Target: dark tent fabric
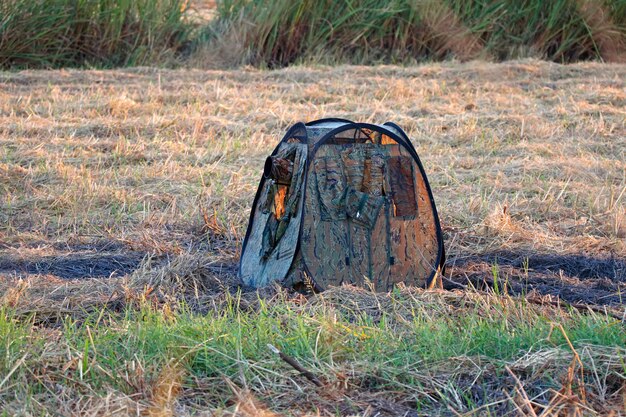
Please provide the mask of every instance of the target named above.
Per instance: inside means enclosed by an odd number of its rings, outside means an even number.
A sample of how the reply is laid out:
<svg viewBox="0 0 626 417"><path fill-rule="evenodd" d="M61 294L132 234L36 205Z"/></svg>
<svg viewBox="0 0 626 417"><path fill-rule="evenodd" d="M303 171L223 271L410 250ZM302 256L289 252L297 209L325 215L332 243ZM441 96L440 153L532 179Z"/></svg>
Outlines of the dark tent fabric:
<svg viewBox="0 0 626 417"><path fill-rule="evenodd" d="M349 284L372 287L378 291L388 291L399 283L430 288L440 286L445 260L443 239L434 199L425 173L416 151L406 134L395 124L376 125L340 119L324 119L307 123L297 123L289 130L266 161L263 174L252 207L239 265L239 277L245 285L258 288L275 282L298 289L320 291L334 285Z"/></svg>

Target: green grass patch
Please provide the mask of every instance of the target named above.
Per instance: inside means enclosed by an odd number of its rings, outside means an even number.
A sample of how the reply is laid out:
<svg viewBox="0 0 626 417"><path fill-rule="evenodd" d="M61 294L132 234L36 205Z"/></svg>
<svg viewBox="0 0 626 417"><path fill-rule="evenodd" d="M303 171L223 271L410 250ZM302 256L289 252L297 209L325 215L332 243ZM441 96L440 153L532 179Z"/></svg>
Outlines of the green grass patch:
<svg viewBox="0 0 626 417"><path fill-rule="evenodd" d="M241 310L238 296L230 297L221 308L200 316L180 305L174 314L169 307L148 305L117 314L101 311L79 321L67 317L58 328L43 332L29 320L18 319L10 309L0 310L0 375L7 375L5 385L12 387L12 394L0 390L0 403L6 406L14 395L37 397L64 387L79 395L105 397L113 392L150 401L164 373L179 369L184 389L201 392L216 407L227 407L233 394L223 382L230 379L240 386L246 386L267 403L285 387L311 390L307 382L268 349L267 343L274 344L331 385L349 374L351 390L398 393L413 399L415 408L435 407L438 402L453 404L444 389L436 397L420 396L431 372L448 375L451 390L469 390L455 374L461 361L475 363L476 381L480 383L483 367L488 366L490 375L504 375L505 366L534 353L555 351L562 360L547 364L545 386L554 385L571 361L572 352L565 337L546 316L518 302L499 305L497 301L486 310L479 305L463 314L448 316L433 315L422 305L396 295L394 301L410 308L414 312L402 317L391 314L375 315L343 311L340 306L325 301L322 306L303 308L288 300L260 301L257 310ZM558 320L575 349L592 346L613 351L612 363L624 363L626 335L622 324L605 316L573 313ZM607 373L607 369L582 355L585 366ZM468 407L478 406L476 397Z"/></svg>

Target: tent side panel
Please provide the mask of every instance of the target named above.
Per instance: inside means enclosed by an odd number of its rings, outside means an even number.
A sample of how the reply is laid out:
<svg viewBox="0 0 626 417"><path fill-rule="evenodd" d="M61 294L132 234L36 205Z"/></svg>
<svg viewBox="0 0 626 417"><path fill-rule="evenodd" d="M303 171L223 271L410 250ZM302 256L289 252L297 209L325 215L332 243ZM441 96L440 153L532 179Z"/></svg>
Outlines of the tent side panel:
<svg viewBox="0 0 626 417"><path fill-rule="evenodd" d="M252 222L247 241L240 260L240 277L244 284L256 288L263 287L274 281L282 281L286 277L295 255L298 241L302 217L301 212L304 195L302 191L306 166L307 145L300 143L284 143L279 146L276 156L292 155L294 171L290 186L284 188L281 203L282 207L277 210L276 203L277 199L276 194L279 189L274 182L268 179L262 180L261 184L262 190L253 213Z"/></svg>
<svg viewBox="0 0 626 417"><path fill-rule="evenodd" d="M309 166L302 239L302 258L312 277L321 288L346 283L362 285L369 279L378 290L389 290L395 283L404 282L409 285L424 285L436 266L438 251L438 243L434 215L424 180L414 159L404 147L392 141L381 142L394 144L380 145L356 143L348 144L325 144L319 147Z"/></svg>

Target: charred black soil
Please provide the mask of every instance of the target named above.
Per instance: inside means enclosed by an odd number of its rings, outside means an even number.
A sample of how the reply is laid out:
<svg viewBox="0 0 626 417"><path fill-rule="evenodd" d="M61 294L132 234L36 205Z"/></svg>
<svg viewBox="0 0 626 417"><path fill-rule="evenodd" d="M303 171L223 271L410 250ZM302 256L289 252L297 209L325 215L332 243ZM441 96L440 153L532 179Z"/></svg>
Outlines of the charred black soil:
<svg viewBox="0 0 626 417"><path fill-rule="evenodd" d="M120 277L131 273L138 268L147 253L130 249L118 242L106 240L99 240L91 243L60 243L36 245L32 244L27 247L11 248L0 252L0 275L7 275L17 277L25 277L29 275L47 275L63 279L82 279Z"/></svg>
<svg viewBox="0 0 626 417"><path fill-rule="evenodd" d="M488 289L513 295L537 294L543 296L551 296L555 300L559 299L572 303L578 303L602 305L623 305L626 301L626 260L612 256L564 254L517 253L504 251L468 257L458 256L449 260L448 279L443 286L450 289L465 286L472 286L480 290Z"/></svg>

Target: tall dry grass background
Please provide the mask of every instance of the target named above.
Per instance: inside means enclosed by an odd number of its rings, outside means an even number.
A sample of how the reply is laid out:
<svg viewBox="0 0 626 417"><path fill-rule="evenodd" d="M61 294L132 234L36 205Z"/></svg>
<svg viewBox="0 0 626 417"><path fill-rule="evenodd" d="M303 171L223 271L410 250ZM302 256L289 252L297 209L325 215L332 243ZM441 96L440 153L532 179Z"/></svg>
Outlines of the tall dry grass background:
<svg viewBox="0 0 626 417"><path fill-rule="evenodd" d="M209 60L279 67L296 62L352 63L362 64L383 63L406 63L454 58L461 60L476 59L500 60L529 57L541 58L561 62L595 59L622 62L626 59L626 7L622 1L557 0L552 1L474 0L470 1L460 0L393 1L365 0L346 2L235 0L217 2L217 17L198 37L209 41L206 50Z"/></svg>
<svg viewBox="0 0 626 417"><path fill-rule="evenodd" d="M39 68L78 66L114 67L153 64L167 65L172 63L190 41L192 25L186 22L185 14L188 2L181 0L79 0L75 1L61 0L6 0L0 3L0 68L8 69Z"/></svg>
<svg viewBox="0 0 626 417"><path fill-rule="evenodd" d="M409 64L426 61L483 59L497 61L532 57L560 62L595 60L623 63L626 58L626 5L623 0L470 0L435 0L411 1L404 0L312 1L222 0L215 2L172 0L150 0L128 1L8 0L0 3L0 68L106 67L143 65L208 67L214 68L250 65L275 68L297 63Z"/></svg>

